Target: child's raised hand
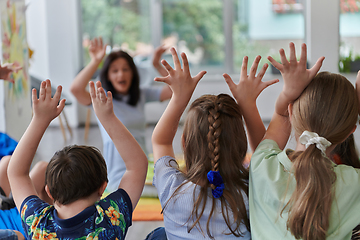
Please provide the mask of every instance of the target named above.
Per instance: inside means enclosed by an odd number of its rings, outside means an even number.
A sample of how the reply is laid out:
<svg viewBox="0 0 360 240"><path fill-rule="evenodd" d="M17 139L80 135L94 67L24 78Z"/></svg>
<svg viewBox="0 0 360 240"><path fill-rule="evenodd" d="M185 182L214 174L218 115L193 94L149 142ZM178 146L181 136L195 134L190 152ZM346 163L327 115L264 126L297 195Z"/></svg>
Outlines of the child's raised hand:
<svg viewBox="0 0 360 240"><path fill-rule="evenodd" d="M14 79L11 77L11 73L16 72L17 72L22 69L22 67L15 63L6 63L0 66L0 79L2 79L6 81L10 81L10 82L14 83Z"/></svg>
<svg viewBox="0 0 360 240"><path fill-rule="evenodd" d="M284 81L284 86L283 91L286 96L290 99L294 100L299 97L302 92L305 88L311 81L320 69L321 68L324 57L320 57L315 64L311 69L307 69L306 65L307 63L307 50L305 42L302 45L300 60L301 61L297 61L295 50L295 46L292 42L289 44L290 48L290 61L287 60L284 49L280 49L279 51L282 63L279 63L270 56L269 55L268 59L271 63L275 67L280 71L283 77Z"/></svg>
<svg viewBox="0 0 360 240"><path fill-rule="evenodd" d="M154 67L160 74L160 75L164 77L168 75L168 73L164 67L160 64L160 60L163 54L163 53L169 48L164 46L166 45L162 45L158 47L157 47L154 52L153 57L152 63Z"/></svg>
<svg viewBox="0 0 360 240"><path fill-rule="evenodd" d="M165 61L167 60L162 60L162 63L169 75L165 77L158 77L153 80L167 83L170 87L172 91L174 96L184 97L184 99L189 98L186 100L189 100L197 84L200 80L206 73L206 71L202 71L198 73L195 77L191 77L189 68L189 64L185 53L181 53L181 57L183 62L183 68L181 68L181 64L176 51L173 47L170 50L174 60L175 70Z"/></svg>
<svg viewBox="0 0 360 240"><path fill-rule="evenodd" d="M92 60L94 60L98 62L101 62L104 57L106 53L106 49L107 45L105 44L104 46L103 42L102 37L98 37L100 38L95 38L92 40L91 40L89 48L89 54Z"/></svg>
<svg viewBox="0 0 360 240"><path fill-rule="evenodd" d="M246 55L243 59L240 76L240 80L238 84L235 84L231 78L228 74L222 74L231 91L234 97L241 106L245 105L249 103L256 103L256 100L260 93L267 87L279 81L278 79L271 80L266 82L262 82L262 79L266 71L268 64L264 64L256 77L256 74L261 57L262 56L257 56L254 61L252 65L248 76L247 72L248 58Z"/></svg>
<svg viewBox="0 0 360 240"><path fill-rule="evenodd" d="M90 81L89 84L90 95L91 97L92 103L95 113L99 119L103 117L108 116L111 114L115 114L113 112L113 107L112 94L109 90L106 95L105 91L102 87L100 80L96 82L96 88L94 82Z"/></svg>
<svg viewBox="0 0 360 240"><path fill-rule="evenodd" d="M60 114L63 109L65 105L65 99L60 100L62 88L61 86L58 86L55 93L53 97L51 95L51 83L48 79L45 81L41 82L39 94L39 98L37 98L37 92L35 88L32 91L32 100L33 104L34 118L38 119L42 121L49 123Z"/></svg>

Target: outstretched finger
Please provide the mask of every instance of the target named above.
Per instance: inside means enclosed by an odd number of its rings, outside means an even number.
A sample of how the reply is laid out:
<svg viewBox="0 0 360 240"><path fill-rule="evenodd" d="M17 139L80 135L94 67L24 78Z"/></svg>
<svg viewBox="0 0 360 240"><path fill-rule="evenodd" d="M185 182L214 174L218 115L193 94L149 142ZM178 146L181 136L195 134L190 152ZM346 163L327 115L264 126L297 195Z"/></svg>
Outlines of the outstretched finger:
<svg viewBox="0 0 360 240"><path fill-rule="evenodd" d="M248 60L248 56L244 56L241 68L240 78L243 79L245 79L247 76L247 70ZM224 74L223 76L225 77ZM226 78L225 79L226 81Z"/></svg>
<svg viewBox="0 0 360 240"><path fill-rule="evenodd" d="M169 78L168 76L164 77L158 77L154 78L154 81L158 82L162 82L167 84L170 85Z"/></svg>
<svg viewBox="0 0 360 240"><path fill-rule="evenodd" d="M55 95L54 93L53 99L57 102L59 102L61 97L62 87L63 86L59 85L56 90Z"/></svg>
<svg viewBox="0 0 360 240"><path fill-rule="evenodd" d="M169 74L175 70L169 65L169 64L166 60L162 60L161 62L162 64L165 68Z"/></svg>
<svg viewBox="0 0 360 240"><path fill-rule="evenodd" d="M52 94L51 85L51 83L49 79L48 79L44 82L46 82L46 86L45 91L46 89L45 97L50 99Z"/></svg>
<svg viewBox="0 0 360 240"><path fill-rule="evenodd" d="M291 41L289 45L290 49L290 63L297 63L296 55L295 44L292 42Z"/></svg>
<svg viewBox="0 0 360 240"><path fill-rule="evenodd" d="M97 93L98 97L101 102L106 102L107 100L106 93L105 95L105 91L102 87L98 87L100 88L97 88Z"/></svg>
<svg viewBox="0 0 360 240"><path fill-rule="evenodd" d="M33 88L32 91L32 102L34 103L38 100L37 97L37 92L36 88Z"/></svg>
<svg viewBox="0 0 360 240"><path fill-rule="evenodd" d="M283 69L283 68L282 64L278 62L270 56L267 57L267 58L272 65L277 69L280 71L284 70Z"/></svg>
<svg viewBox="0 0 360 240"><path fill-rule="evenodd" d="M40 85L39 98L39 100L44 100L46 95L46 91L45 86L46 88L46 82L44 81L42 81Z"/></svg>
<svg viewBox="0 0 360 240"><path fill-rule="evenodd" d="M64 109L66 100L64 99L62 99L59 103L57 107L57 115L59 115L63 110Z"/></svg>
<svg viewBox="0 0 360 240"><path fill-rule="evenodd" d="M202 71L200 72L195 76L193 78L196 82L197 83L200 81L207 72L206 71Z"/></svg>
<svg viewBox="0 0 360 240"><path fill-rule="evenodd" d="M279 51L280 55L280 57L282 65L288 65L289 62L288 61L286 57L285 51L284 49L280 49Z"/></svg>
<svg viewBox="0 0 360 240"><path fill-rule="evenodd" d="M173 46L170 50L172 55L175 67L175 70L177 70L181 69L181 65L176 51L174 47Z"/></svg>
<svg viewBox="0 0 360 240"><path fill-rule="evenodd" d="M265 63L259 72L257 76L259 79L260 77L260 81L262 79L268 67L268 65L269 64Z"/></svg>
<svg viewBox="0 0 360 240"><path fill-rule="evenodd" d="M99 38L99 46L102 47L103 47L103 40L101 36Z"/></svg>
<svg viewBox="0 0 360 240"><path fill-rule="evenodd" d="M264 83L264 86L262 90L261 91L268 87L269 86L273 85L274 84L279 82L279 79L272 79L274 80L270 80L262 83Z"/></svg>
<svg viewBox="0 0 360 240"><path fill-rule="evenodd" d="M307 58L307 47L305 43L303 43L301 47L301 49L300 62L299 60L300 64L302 64L306 66Z"/></svg>
<svg viewBox="0 0 360 240"><path fill-rule="evenodd" d="M231 92L236 86L236 85L233 81L232 79L228 74L224 73L223 76L225 80L225 81L227 84Z"/></svg>
<svg viewBox="0 0 360 240"><path fill-rule="evenodd" d="M256 56L256 57L251 67L249 74L249 76L254 77L255 77L256 71L258 67L259 61L260 63L261 56L260 55Z"/></svg>
<svg viewBox="0 0 360 240"><path fill-rule="evenodd" d="M315 64L309 71L310 71L309 77L311 80L314 76L315 78L315 76L320 69L325 58L326 57L320 57Z"/></svg>
<svg viewBox="0 0 360 240"><path fill-rule="evenodd" d="M96 97L95 85L93 81L90 81L89 84L89 90L91 98L91 99L95 99Z"/></svg>
<svg viewBox="0 0 360 240"><path fill-rule="evenodd" d="M185 52L181 53L181 56L183 64L183 68L184 72L190 74L189 65L187 57L185 53L183 53Z"/></svg>

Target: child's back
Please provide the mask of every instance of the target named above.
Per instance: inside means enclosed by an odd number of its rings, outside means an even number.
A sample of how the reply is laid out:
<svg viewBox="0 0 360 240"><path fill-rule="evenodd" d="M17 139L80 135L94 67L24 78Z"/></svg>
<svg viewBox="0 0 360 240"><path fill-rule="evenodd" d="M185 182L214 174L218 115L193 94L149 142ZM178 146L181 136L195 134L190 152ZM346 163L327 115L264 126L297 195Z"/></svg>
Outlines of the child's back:
<svg viewBox="0 0 360 240"><path fill-rule="evenodd" d="M147 158L134 138L114 114L113 109L111 91L106 95L99 81L95 90L94 82L90 82L90 92L93 106L97 116L110 136L125 162L127 169L118 187L119 189L104 199L100 199L107 185L107 175L106 164L99 150L85 146L69 146L56 153L49 163L46 170L45 190L54 203L54 206L47 204L38 197L29 175L29 169L39 143L46 129L50 123L63 109L66 100L60 100L61 88L59 86L53 98L51 94L51 85L49 80L41 82L39 100L36 96L36 89L32 93L34 116L29 126L20 141L12 157L8 169L8 175L15 203L21 215L25 232L28 238L39 239L124 239L128 228L131 224L132 211L139 199L144 185L147 168Z"/></svg>
<svg viewBox="0 0 360 240"><path fill-rule="evenodd" d="M160 200L164 207L164 222L167 234L172 239L194 239L209 235L217 239L232 239L242 236L246 239L250 239L250 234L247 229L248 224L247 213L248 199L247 195L248 187L248 172L242 164L247 150L246 135L242 123L242 117L239 107L229 95L221 94L217 95L205 95L194 101L190 107L186 120L183 133L184 154L186 166L185 173L180 172L173 157L165 156L157 161L155 167L154 184L158 191ZM223 184L227 186L223 191L223 196L219 196L218 189L212 190L211 183L207 180L207 176L211 170L218 171L222 177Z"/></svg>
<svg viewBox="0 0 360 240"><path fill-rule="evenodd" d="M168 83L173 92L173 95L168 106L159 121L153 133L152 140L155 164L154 171L154 181L163 209L165 229L169 239L198 239L202 238L229 239L239 238L250 239L248 212L248 171L243 165L247 149L247 140L242 119L242 111L256 112L254 119L257 123L261 121L256 108L256 99L262 90L277 81L261 82L262 77L266 71L267 65L262 68L257 77L255 76L260 57L256 58L248 76L247 73L247 57L244 58L239 86L235 85L228 75L224 76L238 103L228 95L205 95L197 99L191 104L186 119L182 139L186 168L185 172L180 171L174 158L172 142L181 116L187 105L198 82L205 73L204 71L191 78L186 55L182 52L183 69L177 56L175 49L171 49L176 69L172 69L166 61L162 62L169 73L167 77L154 79ZM256 142L260 140L254 135L252 139ZM250 145L254 145L251 140Z"/></svg>
<svg viewBox="0 0 360 240"><path fill-rule="evenodd" d="M86 146L77 146L75 145L66 147L62 150L56 153L49 163L46 173L46 182L47 190L55 202L55 206L49 205L36 196L30 196L23 201L21 208L22 209L21 216L24 222L23 226L26 232L33 237L39 234L43 237L51 236L62 239L71 239L83 237L100 237L108 239L124 238L127 229L131 224L132 206L131 201L127 193L123 189L119 189L105 198L91 205L78 213L76 206L80 204L79 202L89 202L94 198L99 198L106 187L107 177L106 164L99 150L95 148ZM56 210L56 208L68 208L73 205L70 215L61 211Z"/></svg>
<svg viewBox="0 0 360 240"><path fill-rule="evenodd" d="M358 169L343 165L336 165L328 157L335 146L345 140L355 129L358 116L358 102L354 88L350 82L343 76L324 72L315 75L320 68L323 58L320 58L312 69L306 70L306 45L303 45L300 61L296 60L294 44L290 44L290 63L286 58L283 50L280 51L283 64L276 63L272 58L272 63L278 67L284 78L284 87L276 103L276 110L263 140L257 148L252 157L250 167L250 189L249 193L251 230L253 239L350 239L352 230L360 221L360 215L354 210L360 208L360 191L356 190L360 183L360 173ZM297 143L295 151L283 150L290 134L292 126Z"/></svg>

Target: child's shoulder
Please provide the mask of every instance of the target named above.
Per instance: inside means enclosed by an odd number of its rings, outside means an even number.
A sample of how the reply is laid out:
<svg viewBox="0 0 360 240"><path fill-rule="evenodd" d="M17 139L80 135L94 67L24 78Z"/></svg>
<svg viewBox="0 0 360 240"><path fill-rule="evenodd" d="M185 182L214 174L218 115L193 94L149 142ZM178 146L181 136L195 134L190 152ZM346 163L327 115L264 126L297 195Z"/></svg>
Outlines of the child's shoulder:
<svg viewBox="0 0 360 240"><path fill-rule="evenodd" d="M104 210L108 209L114 209L118 211L118 212L122 214L131 216L133 211L132 206L131 200L129 196L125 190L123 189L118 189L105 197L95 204L96 208L99 210L100 208Z"/></svg>

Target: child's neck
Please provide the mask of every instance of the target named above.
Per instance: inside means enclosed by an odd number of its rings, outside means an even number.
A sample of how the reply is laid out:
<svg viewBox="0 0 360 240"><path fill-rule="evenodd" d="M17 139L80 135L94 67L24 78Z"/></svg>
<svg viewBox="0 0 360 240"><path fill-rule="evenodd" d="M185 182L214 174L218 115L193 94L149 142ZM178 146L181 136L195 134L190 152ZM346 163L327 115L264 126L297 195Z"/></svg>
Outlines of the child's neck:
<svg viewBox="0 0 360 240"><path fill-rule="evenodd" d="M54 203L54 206L57 212L58 217L61 219L67 219L75 216L81 212L88 207L94 205L95 203L96 202L100 200L98 193L96 192L89 196L89 197L77 200L69 204L63 205L58 203Z"/></svg>

